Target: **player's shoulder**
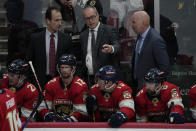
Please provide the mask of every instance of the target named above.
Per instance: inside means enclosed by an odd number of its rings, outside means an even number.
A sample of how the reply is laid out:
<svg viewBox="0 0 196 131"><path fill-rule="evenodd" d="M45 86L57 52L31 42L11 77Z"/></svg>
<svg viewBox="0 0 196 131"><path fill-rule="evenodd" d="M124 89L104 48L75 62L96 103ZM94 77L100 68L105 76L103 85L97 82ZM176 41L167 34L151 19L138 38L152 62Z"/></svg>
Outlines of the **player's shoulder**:
<svg viewBox="0 0 196 131"><path fill-rule="evenodd" d="M53 84L59 81L60 77L58 77L60 76L56 77L47 82L46 86L47 85Z"/></svg>
<svg viewBox="0 0 196 131"><path fill-rule="evenodd" d="M7 82L8 82L8 74L4 74L3 73L2 78L3 76L2 83Z"/></svg>
<svg viewBox="0 0 196 131"><path fill-rule="evenodd" d="M82 79L79 77L78 76L74 77L74 78L71 86L76 87L86 87L87 86L86 82Z"/></svg>
<svg viewBox="0 0 196 131"><path fill-rule="evenodd" d="M137 93L135 98L135 102L137 106L140 105L138 106L143 106L147 104L146 99L146 87L143 88Z"/></svg>
<svg viewBox="0 0 196 131"><path fill-rule="evenodd" d="M28 87L33 86L31 87L35 87L32 83L28 82L27 82L25 86Z"/></svg>
<svg viewBox="0 0 196 131"><path fill-rule="evenodd" d="M27 93L30 97L30 94L34 95L34 94L38 93L37 89L34 85L29 82L28 81L25 85L25 91L26 89L25 93ZM24 92L23 91L23 93L24 93Z"/></svg>
<svg viewBox="0 0 196 131"><path fill-rule="evenodd" d="M88 87L85 81L83 80L79 77L74 77L74 78L70 86L71 86L69 90L74 94L76 94L76 95L81 93L88 92Z"/></svg>
<svg viewBox="0 0 196 131"><path fill-rule="evenodd" d="M164 99L173 98L180 98L181 97L179 89L177 86L168 82L164 82L163 87L161 91L161 93L164 97Z"/></svg>
<svg viewBox="0 0 196 131"><path fill-rule="evenodd" d="M144 97L146 94L146 87L142 88L136 95L136 98L139 99L140 98L144 98Z"/></svg>
<svg viewBox="0 0 196 131"><path fill-rule="evenodd" d="M60 76L56 77L55 77L46 83L44 87L45 90L52 90L57 88L61 86L60 81Z"/></svg>
<svg viewBox="0 0 196 131"><path fill-rule="evenodd" d="M123 90L131 89L131 87L124 83L125 82L119 81L117 83L116 89Z"/></svg>
<svg viewBox="0 0 196 131"><path fill-rule="evenodd" d="M15 94L11 91L7 89L0 90L2 91L0 94L0 101L2 102L15 97Z"/></svg>
<svg viewBox="0 0 196 131"><path fill-rule="evenodd" d="M192 86L191 89L194 90L192 89L196 90L196 84Z"/></svg>
<svg viewBox="0 0 196 131"><path fill-rule="evenodd" d="M190 88L189 94L196 94L196 84L194 85Z"/></svg>
<svg viewBox="0 0 196 131"><path fill-rule="evenodd" d="M1 84L0 84L2 89L4 89L8 88L8 75L6 74L1 75L3 76L3 79L1 80Z"/></svg>
<svg viewBox="0 0 196 131"><path fill-rule="evenodd" d="M168 82L165 82L163 83L162 92L167 92L165 93L170 92L173 90L179 90L177 86L173 84Z"/></svg>
<svg viewBox="0 0 196 131"><path fill-rule="evenodd" d="M4 94L8 94L14 96L16 95L11 91L7 89L2 89L4 90L1 90L0 96L2 94L3 95Z"/></svg>
<svg viewBox="0 0 196 131"><path fill-rule="evenodd" d="M95 84L91 87L91 91L94 92L98 91L100 89L98 85L99 84Z"/></svg>

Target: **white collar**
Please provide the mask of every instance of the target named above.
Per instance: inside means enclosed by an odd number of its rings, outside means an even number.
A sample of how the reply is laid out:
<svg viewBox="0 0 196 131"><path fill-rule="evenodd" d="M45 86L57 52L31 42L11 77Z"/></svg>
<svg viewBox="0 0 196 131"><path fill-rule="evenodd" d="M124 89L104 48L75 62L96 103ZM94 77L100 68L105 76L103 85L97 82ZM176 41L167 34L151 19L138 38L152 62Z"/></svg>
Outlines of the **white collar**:
<svg viewBox="0 0 196 131"><path fill-rule="evenodd" d="M88 30L95 30L93 31L97 32L100 25L100 21L97 26L93 29L88 28L90 29Z"/></svg>
<svg viewBox="0 0 196 131"><path fill-rule="evenodd" d="M147 34L150 29L150 25L143 34L142 32L142 35L141 35L143 39L145 38Z"/></svg>
<svg viewBox="0 0 196 131"><path fill-rule="evenodd" d="M51 33L52 34L46 27L46 35L50 37ZM56 39L57 37L57 32L53 33Z"/></svg>

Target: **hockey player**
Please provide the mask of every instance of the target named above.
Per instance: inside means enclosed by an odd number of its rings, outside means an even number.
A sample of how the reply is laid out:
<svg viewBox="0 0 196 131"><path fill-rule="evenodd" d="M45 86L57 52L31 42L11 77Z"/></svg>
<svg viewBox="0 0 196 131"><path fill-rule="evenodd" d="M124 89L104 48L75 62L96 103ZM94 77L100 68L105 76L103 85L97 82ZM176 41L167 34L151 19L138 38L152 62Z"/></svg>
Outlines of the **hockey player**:
<svg viewBox="0 0 196 131"><path fill-rule="evenodd" d="M80 78L74 75L76 68L76 58L72 55L63 55L58 59L57 69L60 75L60 76L56 77L50 81L45 85L45 98L48 106L50 110L49 113L44 104L41 105L41 109L40 113L44 121L70 122L85 121L85 118L87 118L87 113L84 101L86 97L88 94L88 88L86 83Z"/></svg>
<svg viewBox="0 0 196 131"><path fill-rule="evenodd" d="M136 96L135 100L136 106L136 116L137 122L167 122L167 121L171 123L184 123L184 108L179 90L176 86L170 83L166 82L166 77L163 72L161 72L156 68L152 68L147 73L144 78L145 83L145 87L141 90L140 90Z"/></svg>
<svg viewBox="0 0 196 131"><path fill-rule="evenodd" d="M14 93L13 93L10 91L6 89L4 89L2 90L0 86L0 131L21 131L21 126L22 126L17 107ZM0 75L0 80L2 79L2 75Z"/></svg>
<svg viewBox="0 0 196 131"><path fill-rule="evenodd" d="M115 128L120 126L127 121L128 121L134 118L135 116L134 102L132 96L132 89L124 83L122 81L118 81L118 74L116 69L112 66L105 66L100 69L96 75L97 82L98 83L93 86L92 85L91 92L92 94L87 97L86 100L86 105L88 113L93 117L94 121L108 121L108 123L111 127Z"/></svg>
<svg viewBox="0 0 196 131"><path fill-rule="evenodd" d="M24 61L20 59L17 59L13 61L8 65L8 75L4 75L3 78L1 85L2 89L8 89L15 93L16 97L17 104L20 115L21 121L23 122L28 118L31 113L33 109L35 104L37 103L38 97L38 92L35 86L28 82L27 80L27 76L26 76L29 69L29 68L28 64ZM33 119L32 120L33 122Z"/></svg>
<svg viewBox="0 0 196 131"><path fill-rule="evenodd" d="M190 110L192 113L192 117L196 122L196 85L195 85L190 89L189 94L190 106Z"/></svg>
<svg viewBox="0 0 196 131"><path fill-rule="evenodd" d="M22 124L21 121L19 117L19 113L17 108L16 101L14 95L15 94L10 91L6 89L2 90L0 88L0 131L21 131Z"/></svg>

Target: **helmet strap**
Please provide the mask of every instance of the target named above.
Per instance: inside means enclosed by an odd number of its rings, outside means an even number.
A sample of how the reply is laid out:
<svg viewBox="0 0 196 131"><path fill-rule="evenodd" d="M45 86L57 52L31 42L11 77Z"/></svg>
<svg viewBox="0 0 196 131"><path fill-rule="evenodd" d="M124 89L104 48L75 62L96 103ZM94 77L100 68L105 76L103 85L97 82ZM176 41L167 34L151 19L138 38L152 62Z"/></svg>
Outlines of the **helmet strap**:
<svg viewBox="0 0 196 131"><path fill-rule="evenodd" d="M155 88L155 95L154 93L155 96L159 94L163 86L162 87L162 83L160 87L159 88L159 83L156 83Z"/></svg>
<svg viewBox="0 0 196 131"><path fill-rule="evenodd" d="M23 84L24 80L24 79L20 73L18 77L19 78L18 82L16 86L17 87L19 87Z"/></svg>
<svg viewBox="0 0 196 131"><path fill-rule="evenodd" d="M73 76L75 74L76 68L75 66L72 66L72 70L71 75Z"/></svg>
<svg viewBox="0 0 196 131"><path fill-rule="evenodd" d="M107 92L111 93L116 85L116 83L113 83L110 87L106 87L106 86L108 83L108 81L105 81L105 87L104 87L106 91Z"/></svg>

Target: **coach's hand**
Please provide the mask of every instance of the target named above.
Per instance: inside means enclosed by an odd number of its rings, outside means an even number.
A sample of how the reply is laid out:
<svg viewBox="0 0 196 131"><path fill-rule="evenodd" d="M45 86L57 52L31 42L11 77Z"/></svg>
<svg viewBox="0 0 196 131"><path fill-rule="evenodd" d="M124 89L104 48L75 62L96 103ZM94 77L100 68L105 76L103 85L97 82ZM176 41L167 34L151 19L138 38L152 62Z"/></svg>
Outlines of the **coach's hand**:
<svg viewBox="0 0 196 131"><path fill-rule="evenodd" d="M112 54L114 51L113 47L111 46L113 45L105 44L104 44L102 48L102 53L104 53L108 54L108 53Z"/></svg>

